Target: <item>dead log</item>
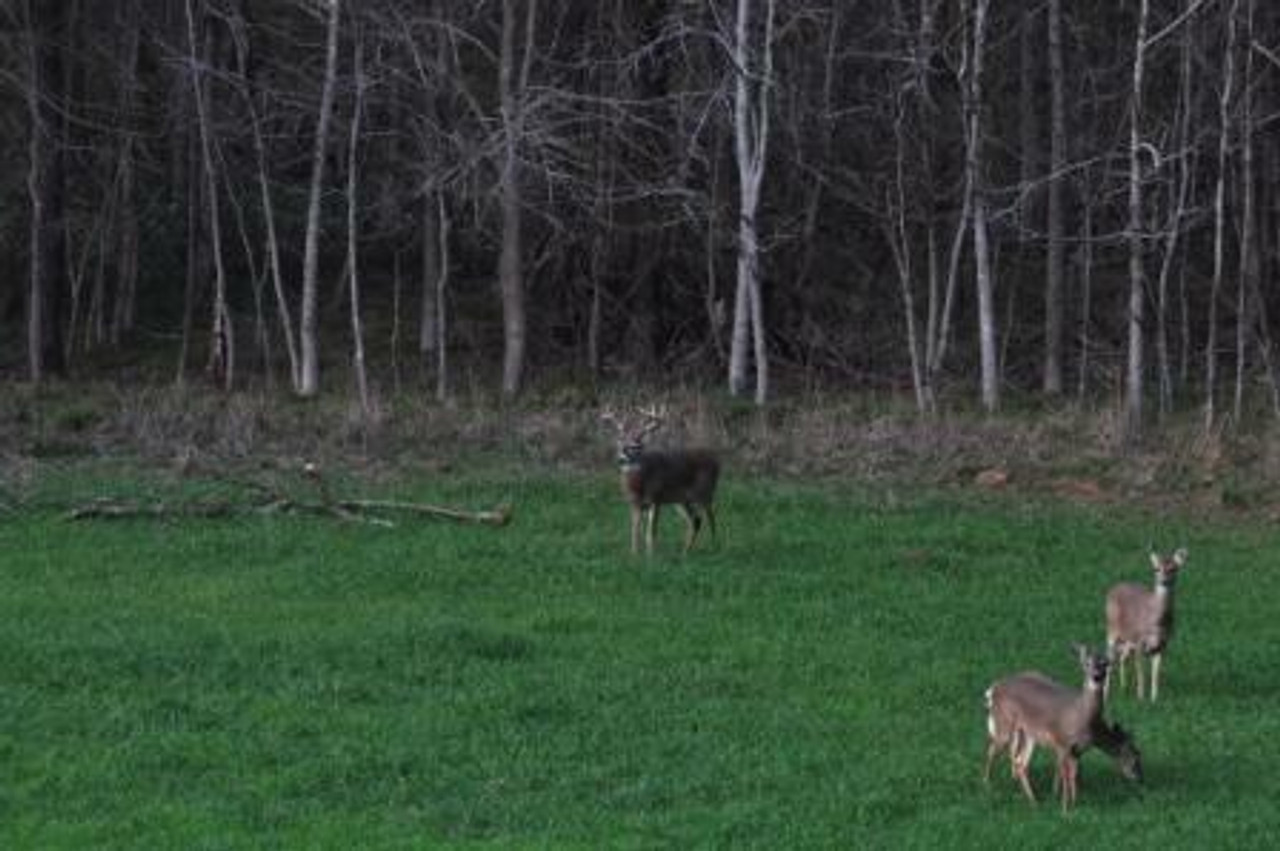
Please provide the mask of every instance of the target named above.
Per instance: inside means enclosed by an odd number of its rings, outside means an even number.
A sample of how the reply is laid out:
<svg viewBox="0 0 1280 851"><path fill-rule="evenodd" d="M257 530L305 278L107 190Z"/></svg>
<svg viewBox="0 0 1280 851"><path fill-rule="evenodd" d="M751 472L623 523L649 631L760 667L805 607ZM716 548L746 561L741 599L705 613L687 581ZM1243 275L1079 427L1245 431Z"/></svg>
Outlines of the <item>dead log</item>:
<svg viewBox="0 0 1280 851"><path fill-rule="evenodd" d="M393 500L352 500L336 498L318 466L309 462L303 468L304 475L314 484L319 502L297 500L272 487L256 482L237 482L242 486L254 491L257 499L241 502L210 500L187 503L172 503L161 500L146 502L105 497L71 509L66 516L69 520L185 517L200 518L219 518L250 514L306 513L391 528L395 522L380 516L379 512L394 512L445 519L467 524L503 527L511 521L512 507L505 503L488 510L470 510L449 506Z"/></svg>
<svg viewBox="0 0 1280 851"><path fill-rule="evenodd" d="M346 500L336 503L339 507L354 511L395 511L442 518L472 524L503 526L510 522L512 510L509 504L501 504L490 510L473 511L429 504L395 501L367 500Z"/></svg>

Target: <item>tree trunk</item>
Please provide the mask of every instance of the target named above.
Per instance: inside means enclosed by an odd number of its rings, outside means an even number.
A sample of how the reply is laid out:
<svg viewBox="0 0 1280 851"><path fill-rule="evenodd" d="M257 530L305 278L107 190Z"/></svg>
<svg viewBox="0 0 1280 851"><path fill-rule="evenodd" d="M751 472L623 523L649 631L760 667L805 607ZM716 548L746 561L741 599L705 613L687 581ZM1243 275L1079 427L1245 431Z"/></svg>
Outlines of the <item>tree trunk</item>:
<svg viewBox="0 0 1280 851"><path fill-rule="evenodd" d="M184 173L186 225L185 270L184 290L177 372L175 379L178 386L185 383L190 353L198 286L199 281L205 277L206 255L202 238L203 208L202 178L199 164L198 133L188 126L185 132L186 137L182 146L186 149L186 160Z"/></svg>
<svg viewBox="0 0 1280 851"><path fill-rule="evenodd" d="M1061 0L1048 0L1048 56L1050 79L1050 175L1047 191L1047 255L1044 318L1045 350L1043 389L1048 396L1059 396L1063 390L1063 352L1065 252L1064 191L1064 172L1067 166L1067 138L1065 92L1065 70L1062 40L1062 21Z"/></svg>
<svg viewBox="0 0 1280 851"><path fill-rule="evenodd" d="M1227 19L1227 41L1223 62L1223 79L1219 102L1219 142L1217 154L1217 176L1214 205L1214 242L1213 267L1207 316L1207 324L1204 420L1206 430L1213 427L1216 419L1217 361L1218 330L1217 325L1218 303L1225 274L1226 206L1226 189L1231 139L1231 112L1235 81L1235 55L1238 40L1237 19L1239 0L1232 0Z"/></svg>
<svg viewBox="0 0 1280 851"><path fill-rule="evenodd" d="M1088 371L1090 364L1089 349L1091 342L1090 332L1093 264L1093 205L1092 192L1080 192L1082 198L1081 249L1079 346L1078 369L1076 395L1078 403L1083 404L1088 392Z"/></svg>
<svg viewBox="0 0 1280 851"><path fill-rule="evenodd" d="M736 72L734 120L735 146L740 188L738 243L737 286L729 370L729 391L737 396L745 391L749 351L755 360L755 404L764 406L769 396L769 365L759 273L759 250L756 218L766 163L770 113L770 89L773 84L772 40L776 8L775 0L766 0L764 33L760 50L752 49L750 25L754 0L738 0L734 47L734 61Z"/></svg>
<svg viewBox="0 0 1280 851"><path fill-rule="evenodd" d="M1149 16L1149 0L1141 0L1132 72L1129 149L1129 179L1127 236L1129 259L1128 356L1125 387L1124 439L1126 443L1133 443L1140 437L1143 424L1143 331L1145 296L1145 283L1142 204L1141 141L1142 104L1146 41Z"/></svg>
<svg viewBox="0 0 1280 851"><path fill-rule="evenodd" d="M365 87L363 55L363 40L358 26L355 33L354 62L353 72L355 92L348 144L347 183L347 230L348 274L353 353L353 367L362 414L367 428L371 412L371 405L365 360L364 337L361 318L358 237L359 181L359 162L358 157L361 122L364 109Z"/></svg>
<svg viewBox="0 0 1280 851"><path fill-rule="evenodd" d="M317 334L318 318L318 275L321 216L321 198L323 189L327 141L332 116L336 76L341 0L328 0L328 11L325 74L314 142L304 253L300 335L301 351L301 378L297 392L304 397L315 396L319 390L319 354Z"/></svg>
<svg viewBox="0 0 1280 851"><path fill-rule="evenodd" d="M895 181L890 212L892 220L888 237L898 274L913 387L918 413L925 414L931 411L933 404L931 389L926 380L926 371L921 352L915 302L915 290L911 239L907 219L907 201L905 168L908 141L905 126L905 104L900 110L895 123Z"/></svg>
<svg viewBox="0 0 1280 851"><path fill-rule="evenodd" d="M997 326L995 315L994 285L987 228L987 205L984 170L983 127L984 98L982 82L987 16L990 0L976 0L973 21L973 46L970 59L969 97L967 107L967 169L972 176L973 194L973 242L978 305L982 405L987 412L995 412L999 407L999 389Z"/></svg>
<svg viewBox="0 0 1280 851"><path fill-rule="evenodd" d="M448 289L449 285L451 261L449 247L450 221L444 193L437 193L438 260L439 269L435 282L434 298L435 302L435 317L437 325L436 370L436 381L435 394L437 401L442 403L448 400L451 384L450 380L448 351L449 333Z"/></svg>
<svg viewBox="0 0 1280 851"><path fill-rule="evenodd" d="M504 139L500 175L501 240L498 274L503 310L504 347L502 393L505 398L512 399L518 395L523 385L527 343L527 324L522 259L522 234L523 222L518 153L524 129L524 96L532 60L537 0L524 0L526 8L524 51L519 76L516 72L516 33L519 0L504 0L503 5L499 82Z"/></svg>
<svg viewBox="0 0 1280 851"><path fill-rule="evenodd" d="M211 137L212 129L205 97L202 54L209 52L199 47L193 5L194 0L185 0L191 80L197 115L197 123L206 198L208 205L210 243L215 272L213 313L211 333L209 368L214 380L223 384L224 389L231 390L234 380L234 344L233 329L227 302L226 278L223 255L219 197Z"/></svg>
<svg viewBox="0 0 1280 851"><path fill-rule="evenodd" d="M1236 342L1236 369L1233 411L1236 422L1240 423L1243 412L1248 368L1248 356L1255 312L1253 295L1257 273L1254 149L1253 138L1253 62L1254 52L1250 47L1245 53L1241 92L1242 106L1240 112L1241 156L1241 229L1239 253ZM1253 41L1253 1L1246 0L1243 44L1252 46Z"/></svg>
<svg viewBox="0 0 1280 851"><path fill-rule="evenodd" d="M425 192L422 198L421 233L422 264L421 275L421 308L419 317L418 342L419 360L423 372L424 382L429 383L427 379L435 365L433 361L438 346L439 319L437 313L437 298L438 278L442 271L438 249L439 245L438 196L441 189Z"/></svg>
<svg viewBox="0 0 1280 851"><path fill-rule="evenodd" d="M28 0L28 103L30 123L28 187L31 203L30 232L30 268L27 305L28 375L33 384L39 385L47 374L61 374L64 369L60 308L66 281L64 182L63 154L59 142L62 119L60 113L64 105L62 45L69 25L68 4L63 0Z"/></svg>
<svg viewBox="0 0 1280 851"><path fill-rule="evenodd" d="M1190 160L1192 156L1191 120L1194 107L1191 40L1193 29L1187 26L1183 36L1180 60L1180 81L1178 130L1179 150L1177 183L1171 194L1174 198L1165 235L1163 255L1157 284L1155 341L1158 361L1160 410L1162 415L1170 413L1173 405L1174 385L1172 358L1170 352L1168 326L1170 281L1178 254L1182 228L1192 184L1192 174Z"/></svg>
<svg viewBox="0 0 1280 851"><path fill-rule="evenodd" d="M270 187L267 150L262 128L262 122L257 103L257 93L248 59L249 47L249 29L248 0L244 0L239 15L233 22L233 31L239 69L244 87L256 163L257 179L265 233L267 255L282 336L285 342L290 369L291 386L295 392L301 392L301 370L291 311L282 273L274 203Z"/></svg>

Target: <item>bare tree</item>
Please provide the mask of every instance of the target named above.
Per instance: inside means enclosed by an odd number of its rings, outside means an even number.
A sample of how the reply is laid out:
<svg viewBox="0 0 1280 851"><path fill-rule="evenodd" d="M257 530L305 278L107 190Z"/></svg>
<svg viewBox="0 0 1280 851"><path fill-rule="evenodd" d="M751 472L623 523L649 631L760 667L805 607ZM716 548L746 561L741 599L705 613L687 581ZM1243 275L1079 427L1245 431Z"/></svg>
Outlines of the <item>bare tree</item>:
<svg viewBox="0 0 1280 851"><path fill-rule="evenodd" d="M773 41L776 0L765 0L764 25L759 47L753 46L752 25L754 0L738 0L732 59L736 77L733 120L740 195L739 211L737 281L729 371L729 389L736 396L745 390L749 347L754 356L755 374L755 403L765 405L769 392L769 367L759 275L759 252L757 214L765 168L769 135L770 91L773 84Z"/></svg>
<svg viewBox="0 0 1280 851"><path fill-rule="evenodd" d="M989 0L975 0L972 17L972 47L969 57L969 77L966 89L966 167L973 190L972 218L975 276L978 298L979 335L981 365L981 393L983 407L990 413L998 409L1000 397L997 336L994 297L994 284L988 235L987 200L984 171L984 131L983 114L985 106L982 82Z"/></svg>
<svg viewBox="0 0 1280 851"><path fill-rule="evenodd" d="M61 373L64 367L59 310L66 274L64 231L64 180L63 153L59 144L64 79L61 46L70 18L68 0L27 0L28 70L27 96L30 122L28 188L31 204L30 269L27 304L28 375L33 384L40 384L47 373Z"/></svg>
<svg viewBox="0 0 1280 851"><path fill-rule="evenodd" d="M1193 27L1186 27L1181 41L1179 108L1177 126L1178 153L1177 160L1177 179L1171 192L1172 202L1165 234L1156 297L1155 343L1158 362L1160 410L1163 415L1172 411L1174 378L1169 348L1168 319L1169 313L1169 284L1180 246L1192 185L1191 161L1193 156L1191 129L1193 106L1192 45Z"/></svg>
<svg viewBox="0 0 1280 851"><path fill-rule="evenodd" d="M1241 91L1241 105L1239 122L1241 138L1241 177L1239 189L1242 198L1237 295L1236 340L1236 369L1233 411L1236 422L1240 423L1243 412L1251 335L1257 306L1253 297L1258 271L1256 236L1254 145L1254 51L1251 47L1254 35L1254 0L1246 0L1243 42L1246 46Z"/></svg>
<svg viewBox="0 0 1280 851"><path fill-rule="evenodd" d="M1125 441L1135 441L1140 435L1143 424L1143 373L1144 365L1143 332L1145 289L1142 194L1142 146L1141 131L1143 86L1150 0L1141 0L1132 68L1132 86L1130 106L1128 218L1127 233L1129 260L1128 356L1125 387Z"/></svg>
<svg viewBox="0 0 1280 851"><path fill-rule="evenodd" d="M359 146L362 119L365 107L365 95L367 84L364 65L364 45L361 31L357 24L354 33L355 42L353 63L354 95L348 144L347 181L347 259L353 353L353 368L362 414L367 424L371 414L371 404L365 359L364 336L360 307L359 244Z"/></svg>
<svg viewBox="0 0 1280 851"><path fill-rule="evenodd" d="M110 332L110 342L119 344L123 335L135 329L139 270L140 235L137 200L136 133L134 127L138 85L138 71L140 52L139 0L126 0L121 8L122 44L122 68L119 158L119 216L117 282Z"/></svg>
<svg viewBox="0 0 1280 851"><path fill-rule="evenodd" d="M499 84L503 133L503 145L500 169L500 199L502 230L498 274L503 310L504 346L502 393L507 398L514 398L522 388L526 354L527 321L522 263L522 240L523 218L519 160L519 149L524 131L525 113L524 96L528 86L533 55L537 0L503 0L501 50L499 61ZM525 10L523 52L517 74L516 60L516 32L521 1Z"/></svg>
<svg viewBox="0 0 1280 851"><path fill-rule="evenodd" d="M1047 191L1047 253L1044 319L1045 350L1043 388L1047 395L1061 395L1063 388L1063 354L1065 251L1064 193L1068 151L1065 94L1065 68L1062 38L1062 15L1061 0L1048 0L1048 56L1050 83L1050 173Z"/></svg>
<svg viewBox="0 0 1280 851"><path fill-rule="evenodd" d="M1217 159L1217 176L1214 200L1214 234L1213 269L1206 322L1207 332L1205 351L1206 364L1205 379L1204 423L1207 430L1214 426L1216 418L1218 319L1218 304L1225 272L1226 206L1227 176L1231 143L1231 112L1233 104L1235 81L1235 55L1238 45L1238 20L1239 0L1232 0L1227 19L1227 41L1223 58L1223 74L1219 100L1219 133Z"/></svg>
<svg viewBox="0 0 1280 851"><path fill-rule="evenodd" d="M303 396L313 396L319 392L319 355L317 334L318 306L318 265L321 207L328 135L332 117L337 68L338 40L340 26L341 0L327 0L328 11L325 73L314 141L304 253L300 338L301 348L301 378L298 391Z"/></svg>
<svg viewBox="0 0 1280 851"><path fill-rule="evenodd" d="M258 103L259 96L248 60L250 40L249 0L241 0L237 15L231 21L232 34L249 120L255 158L256 174L262 211L268 268L271 276L281 331L285 343L290 369L291 386L295 392L301 392L301 370L291 311L282 273L276 211L269 178L267 150Z"/></svg>
<svg viewBox="0 0 1280 851"><path fill-rule="evenodd" d="M215 271L213 314L211 334L210 373L229 390L234 382L234 343L233 328L227 302L227 287L223 256L219 195L211 139L212 129L205 97L204 73L200 58L202 51L197 45L196 13L193 7L194 0L186 0L185 4L191 80L197 115L197 125L209 221L211 246Z"/></svg>

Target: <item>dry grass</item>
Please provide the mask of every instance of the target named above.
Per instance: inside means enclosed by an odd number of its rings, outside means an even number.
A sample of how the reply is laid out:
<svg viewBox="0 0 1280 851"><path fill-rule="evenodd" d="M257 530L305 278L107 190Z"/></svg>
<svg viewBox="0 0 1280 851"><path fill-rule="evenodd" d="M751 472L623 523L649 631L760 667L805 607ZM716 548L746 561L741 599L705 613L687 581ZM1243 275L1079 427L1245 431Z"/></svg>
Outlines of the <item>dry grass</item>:
<svg viewBox="0 0 1280 851"><path fill-rule="evenodd" d="M922 419L897 402L828 394L779 403L763 411L718 393L691 391L597 395L569 388L507 406L477 393L444 406L421 396L376 394L368 413L344 395L301 401L281 392L245 391L228 396L205 388L78 383L44 388L38 395L19 383L1 389L9 402L0 411L0 489L11 496L29 489L43 462L126 457L153 468L197 463L224 468L268 465L291 469L310 459L360 475L414 477L476 464L519 464L586 472L610 469L611 445L597 418L600 408L661 400L671 413L658 441L672 445L703 445L722 451L735 475L762 475L782 479L851 481L867 487L974 487L984 471L999 471L1002 489L1090 502L1147 502L1154 505L1277 511L1271 496L1280 480L1280 428L1273 426L1245 433L1225 426L1206 432L1195 417L1170 420L1153 429L1142 448L1126 452L1119 444L1115 411L1069 408L992 418L963 412Z"/></svg>

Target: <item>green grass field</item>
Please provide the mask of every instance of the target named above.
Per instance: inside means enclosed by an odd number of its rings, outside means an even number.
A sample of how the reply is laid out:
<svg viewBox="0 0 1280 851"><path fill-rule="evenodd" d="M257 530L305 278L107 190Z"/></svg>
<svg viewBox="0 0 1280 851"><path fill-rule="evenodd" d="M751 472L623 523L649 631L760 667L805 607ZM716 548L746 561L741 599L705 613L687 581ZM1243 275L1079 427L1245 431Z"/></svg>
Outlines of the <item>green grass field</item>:
<svg viewBox="0 0 1280 851"><path fill-rule="evenodd" d="M1263 526L1193 523L1116 510L942 496L897 499L836 489L728 481L721 496L722 545L680 558L676 517L664 517L662 554L648 561L626 555L626 513L610 480L527 477L515 483L491 476L402 489L397 496L485 506L511 495L516 521L503 530L407 520L393 530L289 516L230 520L70 522L39 508L0 516L0 848L715 847L807 848L1008 847L1267 847L1277 831L1280 623L1275 619L1280 536ZM1146 757L1146 787L1130 785L1095 751L1083 759L1079 808L1064 817L1050 797L1051 757L1041 751L1033 774L1046 802L1030 807L1002 766L989 789L982 786L983 690L996 677L1032 666L1078 684L1071 641L1101 642L1103 593L1112 581L1147 578L1146 544L1191 549L1178 589L1179 630L1166 661L1160 704L1117 698L1108 713L1134 731Z"/></svg>

